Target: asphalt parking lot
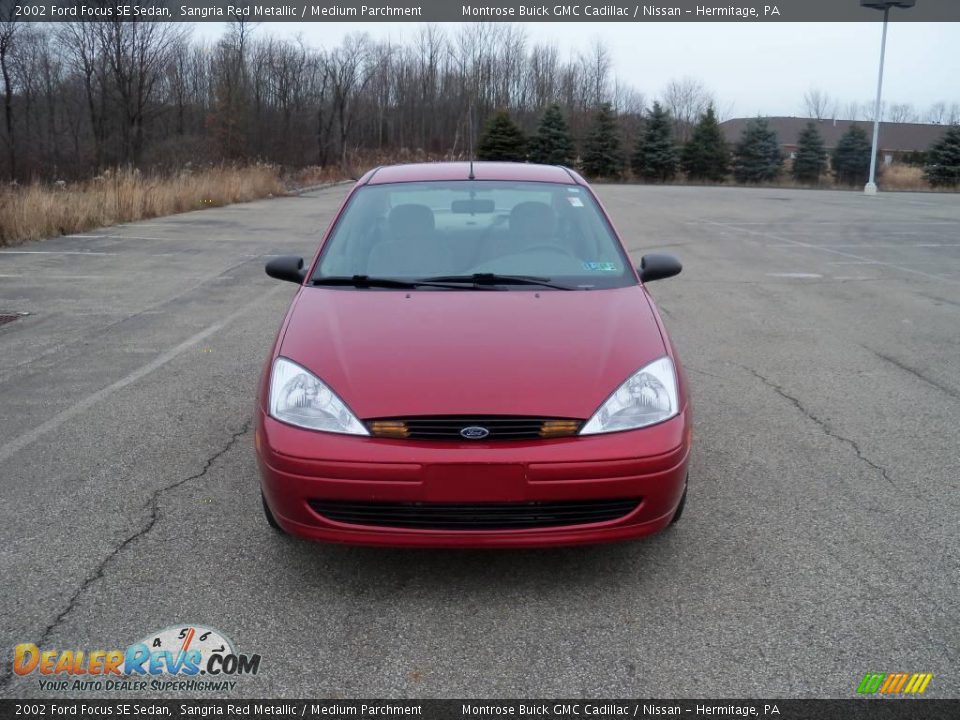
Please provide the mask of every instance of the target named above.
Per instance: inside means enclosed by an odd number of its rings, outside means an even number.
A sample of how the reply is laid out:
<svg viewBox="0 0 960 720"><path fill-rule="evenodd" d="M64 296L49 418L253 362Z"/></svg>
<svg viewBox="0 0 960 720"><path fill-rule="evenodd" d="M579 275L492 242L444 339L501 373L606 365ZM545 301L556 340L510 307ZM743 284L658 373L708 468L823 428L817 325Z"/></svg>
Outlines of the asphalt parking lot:
<svg viewBox="0 0 960 720"><path fill-rule="evenodd" d="M11 675L12 648L27 641L45 648L121 648L159 628L191 621L220 629L244 652L262 654L261 674L239 681L235 696L338 697L851 697L864 672L933 672L927 697L960 697L960 195L844 193L759 189L606 186L599 191L636 260L646 251L674 252L685 262L682 276L651 285L688 373L697 414L690 497L681 523L659 536L629 544L521 552L389 551L318 545L275 535L262 519L250 428L255 382L294 287L268 279L262 269L268 254L309 254L347 188L341 186L291 197L209 210L0 250L0 313L30 313L0 327L0 610L1 694L6 697L42 697L36 678Z"/></svg>

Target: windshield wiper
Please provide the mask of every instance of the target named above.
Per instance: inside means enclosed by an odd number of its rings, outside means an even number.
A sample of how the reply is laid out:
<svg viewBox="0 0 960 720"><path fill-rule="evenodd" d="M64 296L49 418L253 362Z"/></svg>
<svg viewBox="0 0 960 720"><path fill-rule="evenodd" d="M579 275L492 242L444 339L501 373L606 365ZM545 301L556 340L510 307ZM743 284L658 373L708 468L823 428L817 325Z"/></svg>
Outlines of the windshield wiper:
<svg viewBox="0 0 960 720"><path fill-rule="evenodd" d="M355 275L351 276L330 276L311 279L311 284L315 286L333 286L365 288L414 289L421 287L431 287L455 290L461 290L465 289L463 285L454 283L446 283L440 280L425 279L421 280L405 280L383 277L375 277L367 275Z"/></svg>
<svg viewBox="0 0 960 720"><path fill-rule="evenodd" d="M513 275L490 273L475 273L468 275L451 275L423 278L423 282L434 283L469 283L475 286L508 285L532 285L551 288L559 290L573 290L577 288L551 282L551 278L522 275Z"/></svg>

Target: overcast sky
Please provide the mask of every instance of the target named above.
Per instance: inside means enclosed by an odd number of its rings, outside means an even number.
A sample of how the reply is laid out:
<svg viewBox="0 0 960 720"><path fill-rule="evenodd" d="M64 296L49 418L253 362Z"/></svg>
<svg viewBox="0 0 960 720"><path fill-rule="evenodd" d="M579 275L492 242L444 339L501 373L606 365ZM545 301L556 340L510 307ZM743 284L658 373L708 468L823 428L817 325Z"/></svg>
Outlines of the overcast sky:
<svg viewBox="0 0 960 720"><path fill-rule="evenodd" d="M803 115L802 95L812 86L824 90L843 104L871 101L875 94L882 24L828 23L655 23L522 23L530 41L554 43L563 55L585 49L596 36L603 40L613 55L616 76L653 100L669 80L688 76L702 80L715 94L725 116ZM884 97L889 103L912 103L922 110L939 101L960 103L960 23L903 23L891 23L888 39ZM410 40L417 25L404 23L263 23L256 28L255 34L293 37L299 33L308 45L324 47L335 45L348 33L366 32L376 39ZM223 23L196 23L195 32L202 37L216 37L224 31ZM458 23L440 23L451 32Z"/></svg>

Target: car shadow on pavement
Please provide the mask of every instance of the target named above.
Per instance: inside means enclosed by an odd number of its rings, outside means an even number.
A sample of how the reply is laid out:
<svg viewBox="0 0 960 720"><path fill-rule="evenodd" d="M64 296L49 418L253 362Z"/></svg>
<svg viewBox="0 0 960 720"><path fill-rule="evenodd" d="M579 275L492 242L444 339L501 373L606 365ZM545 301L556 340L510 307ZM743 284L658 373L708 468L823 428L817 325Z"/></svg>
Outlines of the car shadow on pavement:
<svg viewBox="0 0 960 720"><path fill-rule="evenodd" d="M623 542L559 548L529 549L404 549L355 547L319 543L288 537L278 539L291 583L315 582L322 587L334 582L345 588L366 588L374 586L396 592L405 589L443 586L474 592L499 591L508 586L511 593L543 592L553 588L568 590L614 584L635 583L637 572L652 576L670 573L671 545L675 545L681 530L670 528L654 536Z"/></svg>

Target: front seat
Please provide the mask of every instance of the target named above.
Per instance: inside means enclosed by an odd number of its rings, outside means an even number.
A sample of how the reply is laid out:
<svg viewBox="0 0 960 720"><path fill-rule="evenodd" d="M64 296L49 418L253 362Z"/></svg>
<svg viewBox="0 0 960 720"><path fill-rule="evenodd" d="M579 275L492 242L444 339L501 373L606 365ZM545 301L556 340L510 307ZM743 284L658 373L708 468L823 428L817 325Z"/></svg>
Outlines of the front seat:
<svg viewBox="0 0 960 720"><path fill-rule="evenodd" d="M556 220L553 209L548 205L541 202L529 201L519 203L512 208L509 217L509 233L510 241L508 252L516 253L532 247L557 244L555 234Z"/></svg>
<svg viewBox="0 0 960 720"><path fill-rule="evenodd" d="M434 213L428 206L420 204L402 204L391 209L387 221L388 239L375 246L369 256L367 270L369 275L378 276L422 277L449 273L453 270L449 248L436 234Z"/></svg>

